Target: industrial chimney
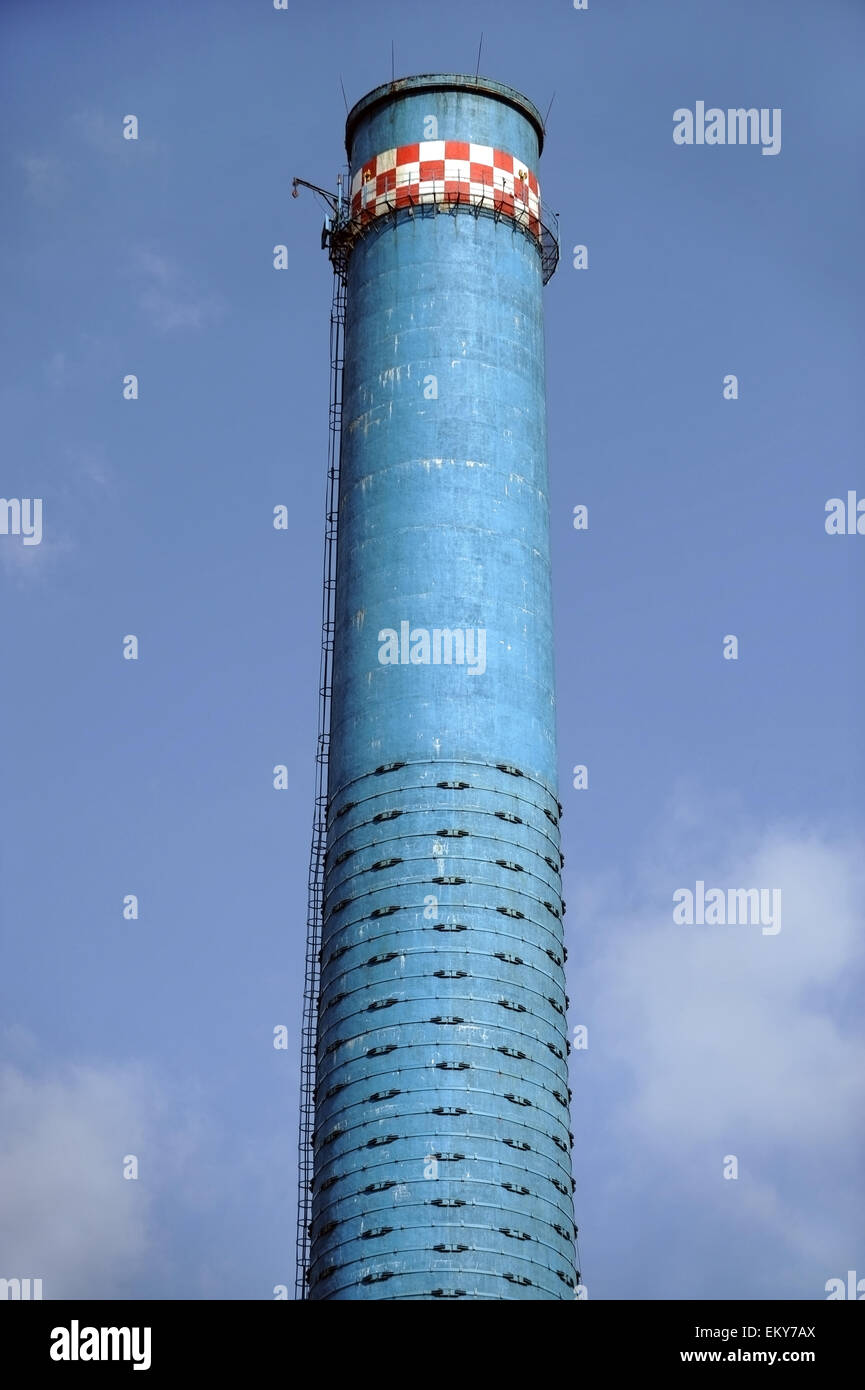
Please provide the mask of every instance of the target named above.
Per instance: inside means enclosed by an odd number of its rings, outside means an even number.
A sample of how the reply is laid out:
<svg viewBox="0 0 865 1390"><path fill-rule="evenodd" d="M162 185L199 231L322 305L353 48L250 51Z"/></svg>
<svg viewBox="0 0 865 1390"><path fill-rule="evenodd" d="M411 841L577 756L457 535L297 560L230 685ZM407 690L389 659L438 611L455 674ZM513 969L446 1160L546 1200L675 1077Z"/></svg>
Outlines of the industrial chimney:
<svg viewBox="0 0 865 1390"><path fill-rule="evenodd" d="M299 1296L316 1300L573 1299L576 1284L569 1105L549 539L542 289L559 256L553 221L542 206L537 176L544 126L536 108L514 89L477 76L422 75L379 86L355 105L346 121L349 185L334 196L324 237L337 275L330 536L337 572L326 562L324 692L328 719L320 739L319 764L328 774L314 843L308 957Z"/></svg>

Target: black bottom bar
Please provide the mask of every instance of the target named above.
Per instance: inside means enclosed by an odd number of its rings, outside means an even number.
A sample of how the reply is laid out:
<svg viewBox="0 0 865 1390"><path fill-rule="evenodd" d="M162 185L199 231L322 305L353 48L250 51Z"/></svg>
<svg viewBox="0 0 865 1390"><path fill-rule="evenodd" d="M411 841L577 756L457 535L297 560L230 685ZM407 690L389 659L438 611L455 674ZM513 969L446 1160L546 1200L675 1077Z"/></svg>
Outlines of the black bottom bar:
<svg viewBox="0 0 865 1390"><path fill-rule="evenodd" d="M34 1373L47 1373L49 1380L71 1376L134 1376L136 1368L154 1380L194 1371L196 1386L253 1370L294 1375L324 1373L314 1360L324 1354L318 1336L336 1329L352 1338L341 1343L346 1351L372 1347L385 1335L390 1356L417 1329L410 1316L387 1306L377 1327L374 1306L367 1301L354 1309L297 1302L113 1302L10 1302L2 1311L4 1364L15 1363L19 1383ZM536 1328L555 1335L563 1358L607 1376L635 1371L665 1376L669 1370L714 1365L731 1371L743 1367L804 1367L826 1384L826 1377L852 1365L862 1341L862 1315L832 1302L575 1302L570 1306L558 1303L545 1315L536 1303L511 1312L501 1324L488 1304L467 1317L463 1303L446 1315L438 1307L424 1353L424 1380L437 1359L437 1347L445 1360L453 1351L450 1334L460 1335L462 1371L466 1372L465 1355L476 1346L488 1369L496 1346L528 1347L522 1338ZM332 1343L325 1343L332 1373L339 1358ZM405 1380L409 1368L390 1361L396 1379ZM499 1341L474 1340L487 1329L498 1332ZM375 1355L366 1364L374 1370Z"/></svg>

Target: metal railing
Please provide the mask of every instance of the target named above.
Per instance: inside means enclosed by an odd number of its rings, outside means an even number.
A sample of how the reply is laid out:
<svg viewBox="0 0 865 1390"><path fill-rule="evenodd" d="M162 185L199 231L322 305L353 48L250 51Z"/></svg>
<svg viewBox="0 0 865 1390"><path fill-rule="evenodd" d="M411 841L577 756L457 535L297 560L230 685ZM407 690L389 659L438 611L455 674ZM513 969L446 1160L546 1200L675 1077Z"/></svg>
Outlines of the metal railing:
<svg viewBox="0 0 865 1390"><path fill-rule="evenodd" d="M413 196L407 192L409 181L402 177L386 195L377 195L374 207L361 207L360 212L352 214L349 206L333 219L329 237L330 256L336 270L344 279L350 254L355 243L384 219L391 220L429 209L451 213L462 212L509 222L523 232L538 248L541 256L543 284L547 284L557 266L559 257L558 215L539 204L537 215L503 186L485 185L480 196L447 190L444 180L429 180L424 192ZM538 233L531 229L530 219L538 221Z"/></svg>

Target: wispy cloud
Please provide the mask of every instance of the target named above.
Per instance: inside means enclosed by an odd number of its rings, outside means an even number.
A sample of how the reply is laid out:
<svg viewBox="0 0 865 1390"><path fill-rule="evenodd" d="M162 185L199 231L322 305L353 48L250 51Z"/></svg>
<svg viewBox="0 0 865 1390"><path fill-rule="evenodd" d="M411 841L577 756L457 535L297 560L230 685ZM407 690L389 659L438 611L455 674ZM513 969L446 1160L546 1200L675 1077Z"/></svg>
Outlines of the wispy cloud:
<svg viewBox="0 0 865 1390"><path fill-rule="evenodd" d="M49 582L78 551L82 535L86 535L93 518L115 480L115 472L101 444L68 445L57 458L46 460L39 470L38 487L33 494L41 499L42 532L39 543L25 545L20 535L0 533L0 570L17 588ZM68 365L64 353L57 353L45 369L62 376Z"/></svg>
<svg viewBox="0 0 865 1390"><path fill-rule="evenodd" d="M54 350L43 364L44 377L48 385L54 390L67 390L92 380L94 373L102 373L115 350L109 340L102 336L82 330L73 335L62 347Z"/></svg>
<svg viewBox="0 0 865 1390"><path fill-rule="evenodd" d="M155 252L151 249L139 246L134 249L133 256L133 267L142 274L151 277L156 283L166 287L177 275L176 267L166 257Z"/></svg>
<svg viewBox="0 0 865 1390"><path fill-rule="evenodd" d="M8 580L19 588L45 581L77 548L70 534L49 534L44 536L38 545L24 545L20 536L0 535L0 567ZM50 525L50 515L46 514L43 523L46 527Z"/></svg>
<svg viewBox="0 0 865 1390"><path fill-rule="evenodd" d="M103 446L99 445L72 445L66 450L69 469L69 474L77 486L80 494L83 494L83 500L93 499L95 489L103 489L113 481L114 473ZM84 492L89 488L89 494Z"/></svg>
<svg viewBox="0 0 865 1390"><path fill-rule="evenodd" d="M24 174L24 195L42 206L56 205L66 193L68 185L64 167L58 158L51 156L19 156L18 163Z"/></svg>
<svg viewBox="0 0 865 1390"><path fill-rule="evenodd" d="M50 386L55 389L60 389L65 385L68 377L68 354L63 351L55 351L45 366L45 374Z"/></svg>
<svg viewBox="0 0 865 1390"><path fill-rule="evenodd" d="M197 291L190 279L173 260L150 248L136 247L132 253L131 272L139 284L138 304L141 311L153 328L162 333L201 329L219 320L223 312L223 302L214 295Z"/></svg>

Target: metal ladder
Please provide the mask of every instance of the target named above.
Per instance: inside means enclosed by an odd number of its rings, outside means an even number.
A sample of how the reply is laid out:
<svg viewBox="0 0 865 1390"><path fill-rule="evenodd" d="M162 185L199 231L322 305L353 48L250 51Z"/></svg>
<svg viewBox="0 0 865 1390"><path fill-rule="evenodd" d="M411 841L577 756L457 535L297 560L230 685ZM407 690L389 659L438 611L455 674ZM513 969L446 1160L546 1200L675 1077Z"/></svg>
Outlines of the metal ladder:
<svg viewBox="0 0 865 1390"><path fill-rule="evenodd" d="M333 666L341 424L345 312L345 278L335 261L330 322L330 387L328 455L323 572L321 646L317 751L315 763L315 804L309 864L307 926L302 1026L298 1153L298 1197L295 1299L307 1299L311 1233L314 1122L315 1118L316 1056L327 821L327 796Z"/></svg>

